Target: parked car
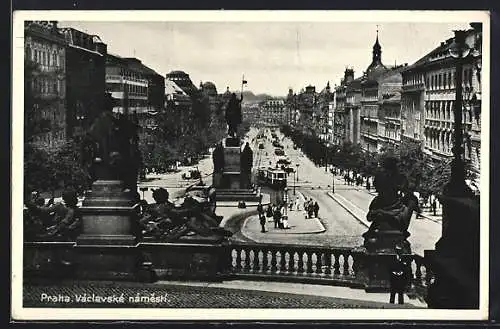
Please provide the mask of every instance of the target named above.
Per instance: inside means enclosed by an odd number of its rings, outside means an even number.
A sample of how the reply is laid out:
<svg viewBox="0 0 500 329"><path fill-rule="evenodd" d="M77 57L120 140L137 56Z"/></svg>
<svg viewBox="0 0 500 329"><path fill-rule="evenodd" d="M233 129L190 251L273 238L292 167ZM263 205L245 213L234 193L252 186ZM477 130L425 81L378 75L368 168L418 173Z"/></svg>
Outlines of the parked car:
<svg viewBox="0 0 500 329"><path fill-rule="evenodd" d="M259 149L264 149L264 144L262 143L259 144Z"/></svg>

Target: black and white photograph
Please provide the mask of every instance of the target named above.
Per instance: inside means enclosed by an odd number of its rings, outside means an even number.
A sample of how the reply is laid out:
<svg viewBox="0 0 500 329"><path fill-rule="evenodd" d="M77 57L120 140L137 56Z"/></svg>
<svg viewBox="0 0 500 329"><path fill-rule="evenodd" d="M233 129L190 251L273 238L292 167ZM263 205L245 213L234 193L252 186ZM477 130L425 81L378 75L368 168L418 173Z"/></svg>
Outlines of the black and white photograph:
<svg viewBox="0 0 500 329"><path fill-rule="evenodd" d="M489 92L490 37L488 12L475 11L15 11L13 15L12 218L12 318L19 320L303 320L355 319L380 320L484 320L488 318Z"/></svg>

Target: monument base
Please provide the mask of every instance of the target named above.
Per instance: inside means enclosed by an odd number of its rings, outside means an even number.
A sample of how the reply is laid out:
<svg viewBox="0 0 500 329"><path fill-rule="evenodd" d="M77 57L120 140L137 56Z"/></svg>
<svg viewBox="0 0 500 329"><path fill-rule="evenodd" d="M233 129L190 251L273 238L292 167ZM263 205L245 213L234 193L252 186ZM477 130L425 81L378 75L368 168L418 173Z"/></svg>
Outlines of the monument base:
<svg viewBox="0 0 500 329"><path fill-rule="evenodd" d="M205 237L195 236L186 236L173 243L149 242L140 243L140 250L143 256L144 261L150 265L156 279L165 280L189 280L212 281L221 281L226 278L229 272L230 249L228 247L226 238Z"/></svg>
<svg viewBox="0 0 500 329"><path fill-rule="evenodd" d="M81 208L82 220L82 233L77 239L75 249L77 269L76 274L78 279L101 280L134 280L141 266L140 255L137 251L137 243L135 234L137 230L137 212L132 193L123 190L123 183L119 181L111 181L97 180L92 186L92 193L84 200Z"/></svg>
<svg viewBox="0 0 500 329"><path fill-rule="evenodd" d="M355 251L358 255L356 266L356 281L360 283L367 292L390 292L390 269L396 257L396 252L370 252L365 248L361 248ZM400 255L404 258L410 258L412 254L405 254Z"/></svg>

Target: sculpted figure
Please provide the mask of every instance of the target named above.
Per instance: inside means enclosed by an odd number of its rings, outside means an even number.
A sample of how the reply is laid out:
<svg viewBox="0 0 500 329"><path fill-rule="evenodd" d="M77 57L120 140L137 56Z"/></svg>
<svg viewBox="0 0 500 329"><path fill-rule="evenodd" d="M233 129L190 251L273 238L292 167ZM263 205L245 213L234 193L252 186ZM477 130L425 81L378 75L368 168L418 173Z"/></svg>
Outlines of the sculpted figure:
<svg viewBox="0 0 500 329"><path fill-rule="evenodd" d="M398 172L395 158L389 158L384 162L382 171L377 174L375 178L374 184L378 194L372 201L369 207L369 211L367 215L367 220L372 223L367 231L363 236L367 239L377 239L377 236L386 231L399 231L401 234L401 239L404 240L410 235L407 230L409 226L411 217L413 212L417 207L416 198L401 198L398 193L400 188L401 177Z"/></svg>
<svg viewBox="0 0 500 329"><path fill-rule="evenodd" d="M143 235L148 236L153 236L161 240L170 241L174 241L183 236L196 234L202 236L230 236L232 233L218 226L223 217L215 215L214 196L215 191L213 189L195 190L188 191L184 197L176 199L173 203L168 201L168 193L165 189L161 188L153 192L156 203L140 221L142 225L146 227L143 231Z"/></svg>
<svg viewBox="0 0 500 329"><path fill-rule="evenodd" d="M105 106L102 112L93 123L89 131L87 145L86 149L90 152L86 157L91 159L91 171L93 180L123 180L126 189L132 191L136 191L137 174L140 162L140 155L137 146L138 142L137 129L137 125L122 114L116 114L112 113L113 105L112 99L110 94L106 94Z"/></svg>
<svg viewBox="0 0 500 329"><path fill-rule="evenodd" d="M242 120L241 107L241 103L243 99L243 94L238 101L236 94L232 93L227 106L225 116L226 122L228 126L228 135L232 137L236 137L237 128L239 124L241 124Z"/></svg>
<svg viewBox="0 0 500 329"><path fill-rule="evenodd" d="M76 192L72 189L68 189L63 192L62 197L64 201L53 204L53 200L46 205L28 199L25 204L29 215L27 220L31 219L28 225L34 225L27 230L31 234L31 238L46 238L53 239L51 238L74 240L79 234L81 226L81 218L78 206L77 207L78 200ZM35 232L33 228L37 229Z"/></svg>
<svg viewBox="0 0 500 329"><path fill-rule="evenodd" d="M243 188L249 188L251 184L251 174L253 163L253 152L250 147L249 143L247 142L242 152L241 153L240 163L241 167L241 174L243 179L242 182Z"/></svg>

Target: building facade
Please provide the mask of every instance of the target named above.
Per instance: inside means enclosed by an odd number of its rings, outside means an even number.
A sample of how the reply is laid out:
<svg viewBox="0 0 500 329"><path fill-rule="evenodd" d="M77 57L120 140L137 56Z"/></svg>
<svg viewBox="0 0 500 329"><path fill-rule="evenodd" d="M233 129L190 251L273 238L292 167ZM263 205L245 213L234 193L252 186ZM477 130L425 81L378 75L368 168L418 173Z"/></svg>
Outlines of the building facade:
<svg viewBox="0 0 500 329"><path fill-rule="evenodd" d="M46 123L46 128L29 137L35 145L48 151L57 150L67 141L68 129L66 114L66 43L64 34L60 32L56 21L25 21L24 27L25 37L24 41L25 55L25 67L29 68L29 72L25 72L27 82L25 95L32 95L26 106L32 107L25 112Z"/></svg>
<svg viewBox="0 0 500 329"><path fill-rule="evenodd" d="M453 42L453 37L442 43L428 54L407 69L403 73L402 116L404 121L402 133L403 138L409 138L422 142L424 152L432 159L431 165L451 159L453 143L453 130L456 83L455 60L450 53ZM464 145L465 160L471 164L472 170L479 174L480 164L481 99L482 30L480 24L471 24L473 28L466 32L466 43L470 49L468 56L463 61L463 107L462 112L464 128Z"/></svg>
<svg viewBox="0 0 500 329"><path fill-rule="evenodd" d="M386 67L382 62L382 48L379 42L378 33L376 39L372 52L372 62L368 67L361 81L361 90L360 131L360 143L363 150L369 152L378 152L388 141L385 130L386 119L383 106L392 107L397 106L398 99L402 86L402 77L401 73L407 66L407 64L390 67Z"/></svg>
<svg viewBox="0 0 500 329"><path fill-rule="evenodd" d="M146 76L141 69L132 65L130 59L124 58L117 55L113 55L108 53L106 59L106 88L111 94L115 101L114 112L121 113L128 115L145 112L154 109L149 105L148 98L148 81Z"/></svg>
<svg viewBox="0 0 500 329"><path fill-rule="evenodd" d="M276 127L286 123L287 121L286 109L284 100L280 99L270 99L263 102L260 106L260 121L263 125L272 127Z"/></svg>
<svg viewBox="0 0 500 329"><path fill-rule="evenodd" d="M86 132L104 107L104 93L106 89L106 82L105 82L107 46L98 36L88 34L73 28L64 28L60 30L64 35L67 43L66 54L66 95L68 136L80 136Z"/></svg>

